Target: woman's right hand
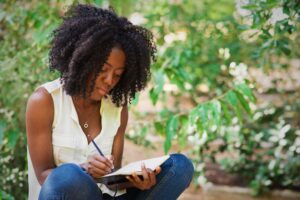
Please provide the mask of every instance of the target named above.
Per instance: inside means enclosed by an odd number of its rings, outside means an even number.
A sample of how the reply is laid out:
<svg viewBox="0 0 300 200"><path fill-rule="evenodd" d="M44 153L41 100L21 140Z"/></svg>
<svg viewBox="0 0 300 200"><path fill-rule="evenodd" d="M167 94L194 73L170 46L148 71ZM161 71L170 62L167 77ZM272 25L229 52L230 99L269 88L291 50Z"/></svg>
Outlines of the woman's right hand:
<svg viewBox="0 0 300 200"><path fill-rule="evenodd" d="M88 161L85 163L84 163L81 165L92 177L97 178L101 177L107 174L112 172L112 169L114 169L113 161L113 157L112 156L108 157L104 157L98 154L95 154L88 157Z"/></svg>

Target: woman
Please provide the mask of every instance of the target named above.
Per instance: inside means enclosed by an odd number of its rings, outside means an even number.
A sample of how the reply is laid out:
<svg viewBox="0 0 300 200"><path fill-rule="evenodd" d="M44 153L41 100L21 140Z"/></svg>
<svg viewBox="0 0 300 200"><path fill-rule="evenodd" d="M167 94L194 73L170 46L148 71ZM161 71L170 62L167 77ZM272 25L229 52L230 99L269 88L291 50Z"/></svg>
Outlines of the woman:
<svg viewBox="0 0 300 200"><path fill-rule="evenodd" d="M38 88L29 98L26 113L26 123L28 142L29 199L109 199L115 196L119 199L176 199L188 186L192 178L193 166L188 158L180 154L174 154L160 167L152 171L141 165L143 178L139 178L135 173L128 177L129 183L121 188L108 188L104 185L98 184L92 178L98 178L109 173L115 168L121 167L124 141L124 135L128 117L128 110L127 105L132 100L136 93L144 89L150 76L150 65L156 51L151 32L146 29L132 24L126 18L117 16L113 11L97 8L90 5L78 5L72 7L63 19L63 23L53 32L52 47L50 51L50 69L60 71L61 78L47 83ZM93 139L100 148L105 156L100 155L91 141Z"/></svg>

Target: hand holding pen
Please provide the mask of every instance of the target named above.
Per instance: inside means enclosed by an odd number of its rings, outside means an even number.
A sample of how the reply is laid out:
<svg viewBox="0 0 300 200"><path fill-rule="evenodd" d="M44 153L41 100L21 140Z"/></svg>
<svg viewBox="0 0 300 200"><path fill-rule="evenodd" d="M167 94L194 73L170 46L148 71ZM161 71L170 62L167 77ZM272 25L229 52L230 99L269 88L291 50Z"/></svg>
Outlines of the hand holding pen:
<svg viewBox="0 0 300 200"><path fill-rule="evenodd" d="M98 178L112 172L114 168L113 163L113 159L112 157L108 158L104 156L104 155L93 139L88 135L88 136L98 152L98 154L95 154L89 157L85 167L84 167L86 170L92 177L97 178Z"/></svg>

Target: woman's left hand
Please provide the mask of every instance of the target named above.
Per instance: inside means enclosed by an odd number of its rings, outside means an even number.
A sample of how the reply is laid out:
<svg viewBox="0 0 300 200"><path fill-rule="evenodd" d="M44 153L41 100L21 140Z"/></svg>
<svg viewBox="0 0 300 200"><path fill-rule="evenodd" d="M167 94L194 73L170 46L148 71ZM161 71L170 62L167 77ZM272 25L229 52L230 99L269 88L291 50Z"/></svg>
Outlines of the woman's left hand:
<svg viewBox="0 0 300 200"><path fill-rule="evenodd" d="M143 163L141 167L143 179L140 178L136 173L132 173L132 174L133 175L125 177L133 184L133 186L141 190L145 190L149 189L156 184L156 176L159 172L160 174L161 169L162 168L158 167L153 171L149 169L146 169L145 165Z"/></svg>

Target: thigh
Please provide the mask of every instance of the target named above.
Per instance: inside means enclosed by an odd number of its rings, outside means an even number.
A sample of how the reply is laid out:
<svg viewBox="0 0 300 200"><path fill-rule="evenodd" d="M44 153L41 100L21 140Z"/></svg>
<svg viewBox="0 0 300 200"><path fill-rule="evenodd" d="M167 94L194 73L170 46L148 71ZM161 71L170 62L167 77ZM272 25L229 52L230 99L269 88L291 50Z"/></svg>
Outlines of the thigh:
<svg viewBox="0 0 300 200"><path fill-rule="evenodd" d="M143 200L148 199L162 200L166 199L170 200L177 199L180 195L189 185L191 181L194 172L194 168L192 163L187 157L182 154L171 154L169 159L161 165L161 172L156 176L157 182L156 180L156 185L151 188L152 189L142 191L137 189L132 189L128 191L128 199L139 199Z"/></svg>
<svg viewBox="0 0 300 200"><path fill-rule="evenodd" d="M166 200L166 199L170 200L177 199L180 195L189 185L192 179L193 174L194 170L192 162L188 158L182 154L172 154L168 160L162 164L161 168L161 172L156 176L157 182L155 186L148 190L140 190L136 188L128 188L126 194L119 196L114 199L121 200L135 200L133 199L142 200L152 199L159 200Z"/></svg>
<svg viewBox="0 0 300 200"><path fill-rule="evenodd" d="M75 200L86 199L97 200L102 199L102 193L101 191L90 175L89 175L84 171L76 164L67 163L60 166L52 170L52 172L50 173L42 186L39 197L40 200L49 199L63 199L65 200L70 199Z"/></svg>

